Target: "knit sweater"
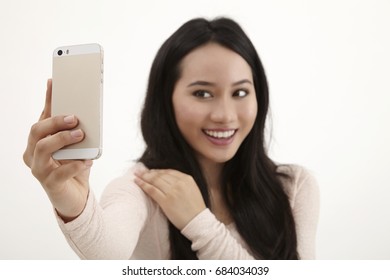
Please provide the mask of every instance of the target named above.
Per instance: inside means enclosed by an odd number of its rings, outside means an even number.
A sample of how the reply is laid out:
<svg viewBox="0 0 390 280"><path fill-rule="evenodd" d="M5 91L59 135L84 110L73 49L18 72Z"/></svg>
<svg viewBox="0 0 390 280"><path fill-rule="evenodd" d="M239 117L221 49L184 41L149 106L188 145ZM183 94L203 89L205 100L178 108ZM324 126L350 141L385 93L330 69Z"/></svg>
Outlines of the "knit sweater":
<svg viewBox="0 0 390 280"><path fill-rule="evenodd" d="M158 204L150 198L133 182L134 172L137 168L146 168L141 164L136 164L122 176L112 181L103 192L100 203L98 203L94 193L90 190L85 208L81 214L73 221L66 223L57 215L57 221L65 237L72 248L81 259L170 259L170 247L168 221ZM278 167L278 171L289 174L293 180L282 179L284 189L289 199L296 226L298 250L301 259L313 259L315 255L315 240L319 211L319 189L315 179L306 169L295 165L286 165ZM192 250L196 252L199 259L254 259L249 248L236 229L234 223L226 225L218 221L211 211L207 207L189 222L181 232L187 238L192 242Z"/></svg>

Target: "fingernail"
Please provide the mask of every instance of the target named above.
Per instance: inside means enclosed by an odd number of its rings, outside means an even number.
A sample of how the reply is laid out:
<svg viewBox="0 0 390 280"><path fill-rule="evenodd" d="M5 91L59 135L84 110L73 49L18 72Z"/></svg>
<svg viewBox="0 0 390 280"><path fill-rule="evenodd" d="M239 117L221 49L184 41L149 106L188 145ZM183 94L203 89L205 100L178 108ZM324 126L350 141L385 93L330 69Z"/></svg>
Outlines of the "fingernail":
<svg viewBox="0 0 390 280"><path fill-rule="evenodd" d="M134 175L136 175L138 177L142 177L146 172L146 170L142 170L138 169L134 171Z"/></svg>
<svg viewBox="0 0 390 280"><path fill-rule="evenodd" d="M93 161L91 160L86 160L84 163L86 167L91 167L93 165Z"/></svg>
<svg viewBox="0 0 390 280"><path fill-rule="evenodd" d="M71 136L74 138L79 138L83 135L81 130L79 129L75 130L74 130L70 132Z"/></svg>
<svg viewBox="0 0 390 280"><path fill-rule="evenodd" d="M72 115L64 117L64 122L68 124L72 124L74 121L74 115Z"/></svg>

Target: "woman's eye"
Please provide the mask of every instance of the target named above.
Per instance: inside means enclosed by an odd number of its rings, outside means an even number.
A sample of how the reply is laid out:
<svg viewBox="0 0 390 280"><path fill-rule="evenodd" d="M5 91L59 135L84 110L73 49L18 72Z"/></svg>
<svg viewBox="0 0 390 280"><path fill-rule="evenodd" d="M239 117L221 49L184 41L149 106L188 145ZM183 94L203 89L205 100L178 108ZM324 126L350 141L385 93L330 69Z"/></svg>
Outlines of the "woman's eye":
<svg viewBox="0 0 390 280"><path fill-rule="evenodd" d="M244 97L248 95L248 91L243 89L242 89L235 91L233 95L235 97Z"/></svg>
<svg viewBox="0 0 390 280"><path fill-rule="evenodd" d="M203 90L199 90L197 91L196 91L192 94L196 97L203 98L208 98L212 97L211 93L208 92Z"/></svg>

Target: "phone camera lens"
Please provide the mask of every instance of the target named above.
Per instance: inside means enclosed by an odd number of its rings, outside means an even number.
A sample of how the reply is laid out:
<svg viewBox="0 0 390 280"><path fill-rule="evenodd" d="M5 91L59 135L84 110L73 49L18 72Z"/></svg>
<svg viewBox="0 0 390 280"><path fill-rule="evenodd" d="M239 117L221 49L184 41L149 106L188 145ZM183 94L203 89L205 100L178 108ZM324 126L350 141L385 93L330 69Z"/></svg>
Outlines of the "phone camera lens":
<svg viewBox="0 0 390 280"><path fill-rule="evenodd" d="M64 53L62 52L64 51L60 50L56 53L60 56Z"/></svg>

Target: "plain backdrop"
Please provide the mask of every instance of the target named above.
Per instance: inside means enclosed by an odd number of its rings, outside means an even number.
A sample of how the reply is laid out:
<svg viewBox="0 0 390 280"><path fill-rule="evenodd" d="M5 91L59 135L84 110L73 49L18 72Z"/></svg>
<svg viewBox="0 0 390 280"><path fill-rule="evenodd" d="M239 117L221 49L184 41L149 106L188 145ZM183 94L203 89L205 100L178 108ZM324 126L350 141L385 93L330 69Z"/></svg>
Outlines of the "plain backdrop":
<svg viewBox="0 0 390 280"><path fill-rule="evenodd" d="M311 170L319 182L321 194L321 209L317 240L317 258L322 259L390 259L390 190L389 175L390 65L390 2L386 0L339 0L317 1L310 0L237 1L219 0L173 1L60 0L10 1L0 0L0 106L1 128L0 163L0 259L76 259L57 226L50 203L40 185L23 163L22 158L31 125L37 120L43 108L46 82L51 76L52 51L58 46L97 42L105 49L104 119L104 155L95 162L91 175L91 186L98 197L109 181L122 174L143 151L144 146L139 127L139 117L151 63L158 49L165 39L187 20L196 17L228 16L238 21L254 43L262 60L268 76L271 95L272 125L272 140L269 145L272 158L279 163L297 163Z"/></svg>

